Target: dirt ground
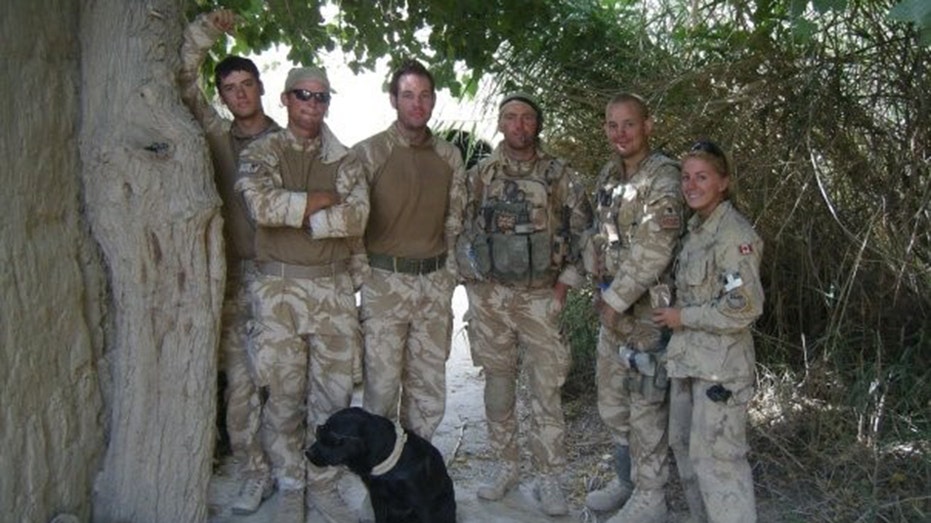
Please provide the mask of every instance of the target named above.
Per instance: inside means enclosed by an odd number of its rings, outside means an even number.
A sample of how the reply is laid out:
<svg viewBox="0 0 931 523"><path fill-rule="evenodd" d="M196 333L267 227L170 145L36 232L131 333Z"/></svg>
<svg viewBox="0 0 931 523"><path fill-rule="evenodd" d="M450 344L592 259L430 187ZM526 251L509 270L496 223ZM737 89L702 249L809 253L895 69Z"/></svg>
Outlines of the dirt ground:
<svg viewBox="0 0 931 523"><path fill-rule="evenodd" d="M445 457L456 489L457 510L460 523L571 521L594 523L607 520L610 514L595 515L584 508L584 496L588 490L611 478L610 461L611 443L593 405L570 403L566 405L566 417L568 425L567 444L570 465L562 480L570 506L570 516L549 519L539 508L535 495L535 480L526 443L526 432L529 428L527 408L520 407L522 461L521 484L500 502L479 501L474 492L492 468L494 460L488 449L483 408L483 378L479 369L473 366L461 320L467 306L464 290L460 287L454 296L455 315L453 349L447 365L447 413L432 441ZM276 496L266 500L256 513L246 516L234 516L227 507L239 486L234 477L235 464L223 463L217 469L210 487L211 523L271 523L275 521ZM687 511L675 480L674 465L671 465L671 481L668 492L670 511L669 523L685 521ZM348 472L340 483L341 492L353 508L359 512L365 493L361 482ZM780 522L780 518L764 517L766 507L761 507L761 522ZM319 514L310 511L307 516L308 523L323 521ZM361 400L358 389L352 403L358 405Z"/></svg>

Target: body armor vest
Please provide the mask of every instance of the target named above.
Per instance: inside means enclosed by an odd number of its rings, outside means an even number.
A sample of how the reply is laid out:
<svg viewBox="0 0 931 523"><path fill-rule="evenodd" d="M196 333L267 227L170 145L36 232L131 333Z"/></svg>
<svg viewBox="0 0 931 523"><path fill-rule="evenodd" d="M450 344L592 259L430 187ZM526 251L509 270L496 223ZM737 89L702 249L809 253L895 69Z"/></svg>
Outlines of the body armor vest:
<svg viewBox="0 0 931 523"><path fill-rule="evenodd" d="M562 214L561 209L551 209L551 186L563 172L563 163L551 160L543 176L510 176L498 165L492 168L491 179L483 183L481 200L474 223L478 229L471 242L472 265L481 276L503 284L521 283L533 287L542 287L553 284L565 255L564 242L559 234Z"/></svg>

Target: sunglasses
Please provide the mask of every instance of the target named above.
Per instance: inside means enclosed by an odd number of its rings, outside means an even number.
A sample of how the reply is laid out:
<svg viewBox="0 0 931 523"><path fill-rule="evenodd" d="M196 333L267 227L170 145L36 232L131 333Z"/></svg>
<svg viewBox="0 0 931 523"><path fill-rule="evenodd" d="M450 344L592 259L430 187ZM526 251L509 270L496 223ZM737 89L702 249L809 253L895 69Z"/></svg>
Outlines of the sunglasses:
<svg viewBox="0 0 931 523"><path fill-rule="evenodd" d="M321 104L328 104L331 98L330 92L315 92L304 89L293 89L288 92L294 95L299 101L307 102L312 99Z"/></svg>
<svg viewBox="0 0 931 523"><path fill-rule="evenodd" d="M716 143L706 140L699 140L693 144L689 150L690 153L695 152L702 152L710 155L721 161L725 176L729 171L729 166L727 158L722 149Z"/></svg>
<svg viewBox="0 0 931 523"><path fill-rule="evenodd" d="M713 142L705 140L701 140L694 143L689 150L689 152L704 152L723 160L726 159L724 152Z"/></svg>

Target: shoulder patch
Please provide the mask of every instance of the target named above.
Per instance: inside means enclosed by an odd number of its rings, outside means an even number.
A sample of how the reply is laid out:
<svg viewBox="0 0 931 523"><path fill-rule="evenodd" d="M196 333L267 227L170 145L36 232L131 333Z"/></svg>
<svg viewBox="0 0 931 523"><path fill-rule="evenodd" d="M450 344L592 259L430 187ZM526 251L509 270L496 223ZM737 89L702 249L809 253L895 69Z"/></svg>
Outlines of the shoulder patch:
<svg viewBox="0 0 931 523"><path fill-rule="evenodd" d="M678 212L673 207L665 207L659 221L660 225L662 229L673 230L677 230L681 229L681 218Z"/></svg>
<svg viewBox="0 0 931 523"><path fill-rule="evenodd" d="M747 243L743 244L740 244L738 248L740 254L743 255L748 255L752 253L753 252L753 248L751 244Z"/></svg>

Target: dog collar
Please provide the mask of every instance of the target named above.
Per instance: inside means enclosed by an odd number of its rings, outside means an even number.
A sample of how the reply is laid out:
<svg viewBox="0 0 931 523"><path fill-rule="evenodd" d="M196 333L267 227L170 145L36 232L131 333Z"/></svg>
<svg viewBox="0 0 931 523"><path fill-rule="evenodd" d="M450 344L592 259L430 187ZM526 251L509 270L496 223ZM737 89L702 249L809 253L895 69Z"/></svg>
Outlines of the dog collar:
<svg viewBox="0 0 931 523"><path fill-rule="evenodd" d="M398 422L395 422L396 438L395 444L391 453L383 462L372 468L371 475L376 476L382 475L388 472L396 465L400 458L403 451L404 446L406 442L407 436L404 430Z"/></svg>

